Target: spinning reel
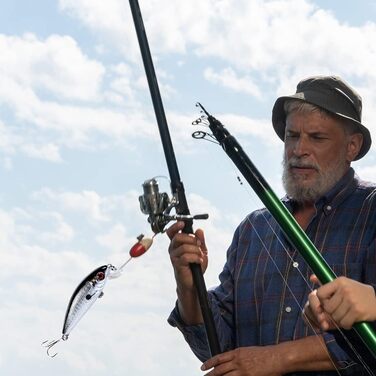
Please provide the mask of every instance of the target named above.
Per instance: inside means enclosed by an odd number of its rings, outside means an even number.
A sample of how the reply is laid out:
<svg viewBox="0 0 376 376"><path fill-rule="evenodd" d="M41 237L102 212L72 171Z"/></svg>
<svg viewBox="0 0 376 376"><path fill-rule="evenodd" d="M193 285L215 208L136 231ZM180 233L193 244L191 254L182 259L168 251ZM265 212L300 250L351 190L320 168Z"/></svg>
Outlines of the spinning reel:
<svg viewBox="0 0 376 376"><path fill-rule="evenodd" d="M177 194L173 194L170 199L166 192L160 193L159 190L159 184L155 177L151 179L147 180L142 185L144 194L138 197L142 213L149 215L148 220L154 233L160 233L165 231L165 226L171 221L190 221L200 219L207 219L209 214L202 214L191 216L193 215L170 214L171 210L179 205Z"/></svg>

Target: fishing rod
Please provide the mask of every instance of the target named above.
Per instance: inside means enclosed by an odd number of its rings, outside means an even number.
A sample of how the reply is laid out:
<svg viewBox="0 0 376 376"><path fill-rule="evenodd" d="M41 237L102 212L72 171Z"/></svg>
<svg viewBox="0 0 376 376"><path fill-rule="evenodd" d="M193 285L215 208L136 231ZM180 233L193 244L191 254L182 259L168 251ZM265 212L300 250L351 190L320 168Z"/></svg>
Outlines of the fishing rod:
<svg viewBox="0 0 376 376"><path fill-rule="evenodd" d="M257 195L261 200L279 225L291 244L295 247L318 278L323 285L332 281L338 277L327 263L315 246L286 207L280 200L250 159L233 135L225 128L221 122L207 112L199 102L196 106L200 107L212 133L212 135L202 131L197 131L193 133L193 138L204 138L208 136L210 140L215 139L234 163ZM353 329L361 339L376 359L376 332L369 323L365 322L355 323ZM202 123L202 117L192 123L197 124Z"/></svg>
<svg viewBox="0 0 376 376"><path fill-rule="evenodd" d="M144 191L144 195L140 197L140 201L141 209L145 214L149 214L149 221L154 232L162 232L167 222L172 219L185 220L185 225L183 232L193 234L193 219L204 219L208 217L207 215L201 215L191 216L186 198L184 187L180 177L162 101L152 59L139 4L137 0L129 0L133 19L147 79L159 130L161 140L170 177L170 183L173 196L172 200L167 199L166 194L159 194L158 185L156 179L150 179L143 184ZM212 356L219 354L221 351L212 313L209 305L206 287L200 264L191 263L190 267L197 293ZM169 216L169 212L173 207L176 212L177 216Z"/></svg>

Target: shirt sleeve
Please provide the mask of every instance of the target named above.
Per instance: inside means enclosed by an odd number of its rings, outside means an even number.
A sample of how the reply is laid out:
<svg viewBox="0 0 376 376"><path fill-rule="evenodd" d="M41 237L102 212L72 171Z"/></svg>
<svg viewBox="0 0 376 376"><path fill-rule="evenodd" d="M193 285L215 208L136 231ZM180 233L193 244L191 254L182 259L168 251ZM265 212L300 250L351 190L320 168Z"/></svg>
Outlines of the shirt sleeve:
<svg viewBox="0 0 376 376"><path fill-rule="evenodd" d="M355 363L359 363L363 368L367 367L372 370L376 370L376 358L362 341L354 330L342 330L340 331L333 331L333 335L337 343ZM370 324L376 331L376 322Z"/></svg>
<svg viewBox="0 0 376 376"><path fill-rule="evenodd" d="M203 362L210 357L209 345L204 324L194 325L186 325L182 319L179 312L178 305L176 304L174 309L171 313L167 320L170 325L174 327L178 328L191 348L194 354Z"/></svg>
<svg viewBox="0 0 376 376"><path fill-rule="evenodd" d="M347 376L348 375L363 375L364 367L363 365L357 363L349 354L340 344L337 340L339 337L331 332L324 332L323 337L325 342L331 358L337 368L341 371L341 375Z"/></svg>

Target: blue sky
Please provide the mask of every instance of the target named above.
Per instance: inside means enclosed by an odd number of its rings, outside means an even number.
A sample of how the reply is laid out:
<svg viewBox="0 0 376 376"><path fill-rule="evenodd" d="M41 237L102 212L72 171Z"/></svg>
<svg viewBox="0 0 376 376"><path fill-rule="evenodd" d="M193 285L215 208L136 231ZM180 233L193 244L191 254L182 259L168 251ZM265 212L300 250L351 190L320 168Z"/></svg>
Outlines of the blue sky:
<svg viewBox="0 0 376 376"><path fill-rule="evenodd" d="M85 0L35 1L3 0L0 5L0 251L3 271L0 275L1 317L4 339L0 345L0 372L5 375L88 375L139 375L198 374L200 363L191 353L178 332L167 325L166 319L175 301L174 280L167 252L168 243L164 235L157 236L154 245L146 255L129 263L122 278L108 282L103 299L97 303L73 331L68 341L57 345L58 356L51 361L39 343L60 336L64 314L71 293L84 276L101 264L121 265L128 257L128 251L139 233L151 234L146 219L137 206L143 180L167 173L128 3L120 0ZM232 131L256 165L279 195L284 193L280 183L282 144L271 128L271 109L277 96L294 92L297 82L304 77L317 74L338 74L357 88L364 100L363 119L375 139L376 30L374 1L357 2L292 0L269 1L245 0L195 0L189 1L140 1L178 163L192 213L209 212L209 220L195 225L204 228L210 249L210 265L205 277L209 287L215 285L234 229L247 213L261 205L256 196L236 180L237 173L226 155L216 145L191 139L192 121L200 115L194 104L199 101ZM367 156L353 165L364 180L376 180L375 151L373 146ZM168 182L162 178L161 188L168 191Z"/></svg>

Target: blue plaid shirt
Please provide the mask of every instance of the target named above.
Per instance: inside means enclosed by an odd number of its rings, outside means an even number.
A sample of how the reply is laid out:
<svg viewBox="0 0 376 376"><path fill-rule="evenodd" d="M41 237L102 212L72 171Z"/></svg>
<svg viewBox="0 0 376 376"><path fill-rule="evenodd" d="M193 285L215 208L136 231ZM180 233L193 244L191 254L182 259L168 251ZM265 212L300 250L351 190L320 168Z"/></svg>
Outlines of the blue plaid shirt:
<svg viewBox="0 0 376 376"><path fill-rule="evenodd" d="M219 277L220 285L209 292L209 299L222 349L226 351L239 347L270 345L314 335L313 331L303 321L301 311L313 286L308 282L312 272L298 252L289 243L276 222L265 208L249 214L237 228L227 254L227 261ZM315 204L316 212L305 231L337 276L343 275L376 286L376 185L359 181L351 167L346 175L323 197ZM210 357L204 325L186 326L182 321L176 307L168 319L170 324L179 328L196 356L203 361ZM349 357L336 342L332 334L324 333L323 336L330 354L341 370L341 375L362 375L363 368ZM298 372L289 375L310 375L321 376L338 375L337 371L318 371L316 372ZM295 203L285 197L283 201L291 212Z"/></svg>

